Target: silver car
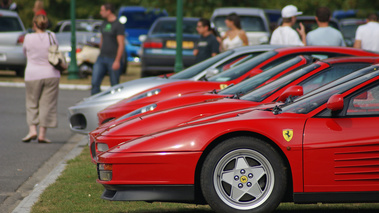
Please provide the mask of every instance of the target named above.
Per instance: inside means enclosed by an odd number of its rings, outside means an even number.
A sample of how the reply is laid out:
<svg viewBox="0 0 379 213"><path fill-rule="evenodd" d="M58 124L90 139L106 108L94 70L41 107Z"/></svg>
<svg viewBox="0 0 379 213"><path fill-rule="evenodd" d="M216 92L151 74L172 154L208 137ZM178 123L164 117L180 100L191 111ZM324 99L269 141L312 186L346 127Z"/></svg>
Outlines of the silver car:
<svg viewBox="0 0 379 213"><path fill-rule="evenodd" d="M24 37L26 32L23 24L20 18L17 13L13 11L5 10L0 9L0 70L15 70L17 76L23 76L26 64L26 58L23 52L22 44L24 40Z"/></svg>
<svg viewBox="0 0 379 213"><path fill-rule="evenodd" d="M76 35L76 42L77 48L79 48L93 37L99 33L99 29L102 22L101 20L85 19L79 19L75 21ZM70 55L71 53L71 20L64 20L59 22L53 31L55 32L59 45L59 51L63 53L66 58L66 62L70 63L71 59Z"/></svg>
<svg viewBox="0 0 379 213"><path fill-rule="evenodd" d="M68 109L70 126L71 130L78 133L86 134L95 129L98 125L97 113L108 106L119 101L156 86L177 81L186 80L192 80L197 81L217 74L233 66L232 64L236 65L242 63L246 60L259 54L283 46L267 45L261 45L259 46L250 46L237 48L233 50L226 51L213 57L192 66L182 71L167 78L155 77L142 78L122 83L114 86L105 91L85 99Z"/></svg>
<svg viewBox="0 0 379 213"><path fill-rule="evenodd" d="M264 10L259 8L252 8L226 7L224 8L219 8L215 9L212 15L211 20L212 26L223 36L228 29L225 23L225 20L228 15L232 13L236 13L240 17L242 29L245 31L248 38L249 45L265 44L269 43L270 32L269 23Z"/></svg>

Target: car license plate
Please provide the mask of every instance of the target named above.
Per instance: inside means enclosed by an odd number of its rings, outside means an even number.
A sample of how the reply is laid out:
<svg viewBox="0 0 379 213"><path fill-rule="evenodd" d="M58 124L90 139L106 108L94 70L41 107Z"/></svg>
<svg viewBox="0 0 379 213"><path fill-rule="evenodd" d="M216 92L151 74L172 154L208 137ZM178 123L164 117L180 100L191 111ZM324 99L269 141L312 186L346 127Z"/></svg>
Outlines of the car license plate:
<svg viewBox="0 0 379 213"><path fill-rule="evenodd" d="M0 52L0 61L6 61L6 55L5 54L1 54Z"/></svg>
<svg viewBox="0 0 379 213"><path fill-rule="evenodd" d="M183 49L193 49L194 47L194 42L192 41L183 41L182 44ZM176 48L177 44L176 46L176 41L172 40L168 40L166 43L166 47L169 48Z"/></svg>

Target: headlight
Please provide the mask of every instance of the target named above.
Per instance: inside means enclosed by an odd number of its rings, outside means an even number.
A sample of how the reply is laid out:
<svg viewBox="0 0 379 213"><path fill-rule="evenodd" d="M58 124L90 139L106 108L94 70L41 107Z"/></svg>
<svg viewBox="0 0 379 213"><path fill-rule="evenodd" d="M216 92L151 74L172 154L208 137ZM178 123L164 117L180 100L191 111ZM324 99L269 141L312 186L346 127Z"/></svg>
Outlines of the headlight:
<svg viewBox="0 0 379 213"><path fill-rule="evenodd" d="M150 104L152 105L148 105L144 107L138 109L122 116L117 119L116 121L120 121L133 116L136 115L144 113L151 111L153 111L157 106L157 104Z"/></svg>
<svg viewBox="0 0 379 213"><path fill-rule="evenodd" d="M97 143L97 149L99 152L103 152L108 150L109 148L107 144L103 143Z"/></svg>
<svg viewBox="0 0 379 213"><path fill-rule="evenodd" d="M103 95L102 93L102 96L110 94L115 94L120 92L125 88L122 86L118 86L120 87L115 87L110 90L109 91L104 93Z"/></svg>
<svg viewBox="0 0 379 213"><path fill-rule="evenodd" d="M158 95L159 94L161 90L159 89L153 89L155 90L151 90L142 94L131 97L131 98L127 101L130 102L141 99L146 97L150 97L154 95Z"/></svg>
<svg viewBox="0 0 379 213"><path fill-rule="evenodd" d="M112 164L98 164L98 176L99 180L105 181L109 181L112 180L112 171L113 167Z"/></svg>

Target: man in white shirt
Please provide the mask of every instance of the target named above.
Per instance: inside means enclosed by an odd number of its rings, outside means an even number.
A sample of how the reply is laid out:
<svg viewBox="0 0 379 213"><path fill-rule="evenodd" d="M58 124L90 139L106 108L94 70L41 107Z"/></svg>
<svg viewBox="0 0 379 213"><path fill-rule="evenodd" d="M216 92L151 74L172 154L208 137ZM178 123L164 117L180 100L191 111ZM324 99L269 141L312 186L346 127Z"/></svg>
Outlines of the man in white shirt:
<svg viewBox="0 0 379 213"><path fill-rule="evenodd" d="M329 26L329 22L331 15L329 8L325 7L320 7L316 10L316 14L315 19L318 26L318 28L309 32L306 37L307 45L326 46L346 46L344 39L340 31L334 28Z"/></svg>
<svg viewBox="0 0 379 213"><path fill-rule="evenodd" d="M270 42L270 44L292 45L305 46L306 44L306 36L304 27L302 23L300 23L300 29L296 29L297 33L293 28L292 30L292 26L296 23L296 16L303 14L301 13L303 12L298 11L297 7L293 5L287 5L282 9L281 13L283 20L283 21L282 25L277 28L272 34ZM300 38L299 36L300 33Z"/></svg>
<svg viewBox="0 0 379 213"><path fill-rule="evenodd" d="M378 18L376 14L370 14L367 19L367 24L362 25L357 28L355 40L354 45L355 48L359 48L370 51L379 52L379 27Z"/></svg>

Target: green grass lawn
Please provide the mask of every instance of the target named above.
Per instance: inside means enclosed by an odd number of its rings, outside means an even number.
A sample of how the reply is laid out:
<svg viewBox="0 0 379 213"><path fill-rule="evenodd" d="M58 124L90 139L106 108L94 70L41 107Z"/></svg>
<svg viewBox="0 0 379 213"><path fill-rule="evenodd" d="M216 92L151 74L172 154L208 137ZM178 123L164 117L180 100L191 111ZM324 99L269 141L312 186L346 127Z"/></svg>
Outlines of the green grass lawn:
<svg viewBox="0 0 379 213"><path fill-rule="evenodd" d="M184 213L188 212L201 213L212 212L209 206L205 205L180 204L174 203L155 202L151 203L130 201L132 202L115 202L104 200L100 198L104 188L101 184L96 183L97 174L95 165L91 163L90 158L89 150L86 146L82 153L74 159L69 161L65 170L55 183L49 186L32 208L32 213L51 212L84 212L135 213L150 212L154 213L161 212L179 212ZM278 208L276 212L305 212L309 213L324 212L344 213L347 212L361 212L365 213L372 212L379 212L379 204L320 204L298 205L290 203L283 203Z"/></svg>
<svg viewBox="0 0 379 213"><path fill-rule="evenodd" d="M32 213L51 212L107 212L111 213L132 212L140 213L143 212L195 212L199 213L212 212L209 206L201 206L189 204L182 204L158 202L151 203L143 202L115 202L104 200L100 198L104 188L101 184L96 183L97 174L95 165L91 163L90 156L88 148L84 148L83 153L74 159L69 161L65 170L55 183L49 186L41 196L39 200L32 208Z"/></svg>

